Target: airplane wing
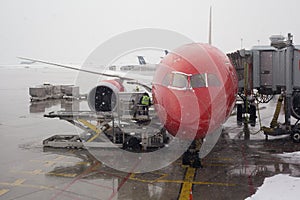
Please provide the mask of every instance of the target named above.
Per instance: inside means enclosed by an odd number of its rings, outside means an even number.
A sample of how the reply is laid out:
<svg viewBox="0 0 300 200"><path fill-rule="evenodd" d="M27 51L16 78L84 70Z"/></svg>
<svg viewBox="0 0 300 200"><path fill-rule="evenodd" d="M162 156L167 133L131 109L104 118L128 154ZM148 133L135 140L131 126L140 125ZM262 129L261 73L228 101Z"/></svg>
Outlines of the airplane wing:
<svg viewBox="0 0 300 200"><path fill-rule="evenodd" d="M137 81L129 81L126 83L130 84L139 85L143 87L148 91L151 92L152 90L152 88L145 84L141 83L140 83Z"/></svg>
<svg viewBox="0 0 300 200"><path fill-rule="evenodd" d="M55 63L39 60L29 58L21 57L16 57L22 60L26 60L28 61L41 63L51 65L60 67L69 69L79 71L88 73L92 74L101 75L105 76L110 77L118 78L122 80L128 80L132 81L136 79L131 78L123 77L122 76L109 74L97 72L83 69L81 69L69 66Z"/></svg>

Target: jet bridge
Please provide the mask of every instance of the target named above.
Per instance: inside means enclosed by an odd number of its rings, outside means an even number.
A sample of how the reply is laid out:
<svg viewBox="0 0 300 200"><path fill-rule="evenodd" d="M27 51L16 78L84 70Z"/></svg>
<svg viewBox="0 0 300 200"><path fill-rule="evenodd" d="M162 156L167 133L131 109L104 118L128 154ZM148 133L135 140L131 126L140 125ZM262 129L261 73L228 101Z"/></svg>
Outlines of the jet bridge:
<svg viewBox="0 0 300 200"><path fill-rule="evenodd" d="M300 117L300 46L293 44L293 38L291 34L288 34L287 40L282 36L270 36L271 46L255 46L250 50L243 49L229 54L227 54L236 69L238 76L239 95L244 102L237 105L237 118L238 122L245 121L245 116L250 115L249 120L252 125L255 125L256 111L255 101L262 103L267 103L272 99L274 95L281 95L284 101L285 116L285 120L284 124L277 123L277 121L282 101L278 103L272 122L270 127L263 127L263 130L266 136L270 135L274 136L286 134L290 134L295 142L300 142L300 127L299 123ZM293 125L291 125L291 115L298 121Z"/></svg>

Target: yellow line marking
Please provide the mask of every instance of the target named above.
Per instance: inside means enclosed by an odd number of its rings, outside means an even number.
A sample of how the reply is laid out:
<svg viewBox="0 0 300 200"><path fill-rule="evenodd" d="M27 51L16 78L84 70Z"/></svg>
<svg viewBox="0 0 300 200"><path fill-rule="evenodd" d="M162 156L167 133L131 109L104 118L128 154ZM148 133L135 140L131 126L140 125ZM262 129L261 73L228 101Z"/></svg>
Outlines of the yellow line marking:
<svg viewBox="0 0 300 200"><path fill-rule="evenodd" d="M9 192L9 189L1 189L0 192L0 196L4 195L5 193Z"/></svg>
<svg viewBox="0 0 300 200"><path fill-rule="evenodd" d="M55 176L66 177L70 177L72 178L77 176L79 174L71 173L60 173L50 172L46 173L48 172L44 172L41 170L35 170L31 171L11 171L9 172L16 173L30 174L33 175L50 175Z"/></svg>
<svg viewBox="0 0 300 200"><path fill-rule="evenodd" d="M218 167L225 167L230 165L228 164L205 164L205 166L209 166Z"/></svg>
<svg viewBox="0 0 300 200"><path fill-rule="evenodd" d="M18 179L12 183L6 182L0 182L0 185L7 186L13 186L20 187L29 188L44 189L56 189L53 187L41 186L37 185L23 184L26 180L24 179Z"/></svg>
<svg viewBox="0 0 300 200"><path fill-rule="evenodd" d="M67 157L65 156L61 155L59 156L54 159L50 161L45 161L46 165L45 163L45 166L50 166L54 165L58 162Z"/></svg>
<svg viewBox="0 0 300 200"><path fill-rule="evenodd" d="M91 142L95 140L100 134L102 132L98 132L98 133L93 136L93 137L88 140L87 141L87 142Z"/></svg>
<svg viewBox="0 0 300 200"><path fill-rule="evenodd" d="M14 186L18 186L22 184L27 180L25 179L18 179L13 183L11 184Z"/></svg>
<svg viewBox="0 0 300 200"><path fill-rule="evenodd" d="M195 185L208 185L225 186L236 186L236 184L229 183L215 182L208 182L196 181L190 180L192 181L182 180L174 180L162 179L165 178L170 175L166 174L161 174L161 177L158 178L153 180L137 178L134 173L130 175L129 179L135 181L137 181L145 183L173 183L178 184L191 183Z"/></svg>
<svg viewBox="0 0 300 200"><path fill-rule="evenodd" d="M26 171L18 171L12 170L9 172L16 173L21 173L25 174L38 175L43 174L45 173L41 170Z"/></svg>
<svg viewBox="0 0 300 200"><path fill-rule="evenodd" d="M37 170L39 169L35 170L31 173L33 174L36 175L39 175L45 173L41 170Z"/></svg>
<svg viewBox="0 0 300 200"><path fill-rule="evenodd" d="M82 162L77 162L76 165L87 165L91 164L91 162L85 161L80 161Z"/></svg>
<svg viewBox="0 0 300 200"><path fill-rule="evenodd" d="M186 200L190 198L190 193L192 189L193 182L196 170L195 168L188 167L186 172L184 182L181 189L180 194L179 200Z"/></svg>
<svg viewBox="0 0 300 200"><path fill-rule="evenodd" d="M60 173L48 172L50 173L46 173L46 175L58 176L63 177L68 177L73 178L77 176L77 174L73 174L69 173L70 174L66 173Z"/></svg>
<svg viewBox="0 0 300 200"><path fill-rule="evenodd" d="M100 130L96 127L96 126L91 123L90 123L87 121L82 119L78 119L78 121L82 123L86 126L92 130L97 133L100 132L102 131Z"/></svg>
<svg viewBox="0 0 300 200"><path fill-rule="evenodd" d="M97 126L93 125L94 124L88 122L88 121L82 119L78 119L78 121L82 123L86 126L92 130L96 133L93 137L88 140L87 141L87 142L91 142L97 138L100 134L102 131L102 130L97 128Z"/></svg>
<svg viewBox="0 0 300 200"><path fill-rule="evenodd" d="M177 184L192 183L194 185L209 185L224 186L236 186L236 184L229 183L215 182L207 182L195 181L189 182L182 180L159 180L155 182L160 183L179 183Z"/></svg>
<svg viewBox="0 0 300 200"><path fill-rule="evenodd" d="M160 182L162 178L164 178L168 176L168 174L154 173L151 174L156 174L161 176L157 178L152 180L147 179L143 179L135 177L136 174L132 173L129 177L130 180L133 180L141 182L148 183Z"/></svg>
<svg viewBox="0 0 300 200"><path fill-rule="evenodd" d="M227 161L231 161L234 159L230 158L225 158L227 157L223 158L219 157L221 158L216 158L204 159L207 160L218 160Z"/></svg>
<svg viewBox="0 0 300 200"><path fill-rule="evenodd" d="M47 160L30 160L30 162L35 162L44 163L44 166L51 167L53 165L54 165L59 162L60 163L69 164L73 164L76 162L68 161L63 161ZM84 165L89 163L91 162L85 162L79 161L81 162L77 162L76 165Z"/></svg>
<svg viewBox="0 0 300 200"><path fill-rule="evenodd" d="M168 176L168 174L161 174L161 177L157 178L154 182L158 182L162 180L164 180L162 179Z"/></svg>

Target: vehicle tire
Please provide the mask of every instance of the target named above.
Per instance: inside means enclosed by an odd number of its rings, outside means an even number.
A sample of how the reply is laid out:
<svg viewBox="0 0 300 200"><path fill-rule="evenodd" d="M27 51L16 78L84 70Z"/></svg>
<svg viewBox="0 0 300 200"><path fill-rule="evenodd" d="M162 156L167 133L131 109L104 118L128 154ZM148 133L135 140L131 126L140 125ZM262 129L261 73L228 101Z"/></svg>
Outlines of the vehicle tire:
<svg viewBox="0 0 300 200"><path fill-rule="evenodd" d="M298 131L293 132L291 135L293 141L297 143L300 143L300 131L296 130Z"/></svg>
<svg viewBox="0 0 300 200"><path fill-rule="evenodd" d="M134 151L138 151L141 150L140 140L134 137L132 137L128 140L127 144L127 148L128 148Z"/></svg>

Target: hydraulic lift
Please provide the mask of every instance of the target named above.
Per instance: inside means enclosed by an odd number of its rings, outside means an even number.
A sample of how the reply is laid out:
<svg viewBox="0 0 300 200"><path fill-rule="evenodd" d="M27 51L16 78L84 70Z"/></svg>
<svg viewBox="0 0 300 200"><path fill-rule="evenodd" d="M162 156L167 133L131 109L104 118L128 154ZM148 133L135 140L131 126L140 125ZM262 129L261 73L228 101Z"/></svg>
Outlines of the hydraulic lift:
<svg viewBox="0 0 300 200"><path fill-rule="evenodd" d="M134 101L131 99L137 99L143 93L127 93L123 92L118 94L118 104L115 110L110 112L78 111L65 111L51 112L43 117L52 118L58 118L66 121L74 125L84 132L77 135L55 135L44 140L43 143L44 147L69 148L83 148L87 147L108 148L122 148L129 151L139 152L140 151L152 151L163 146L169 142L171 136L165 130L156 117L153 109L150 109L148 114L143 114L142 106L134 105ZM134 111L138 113L136 117L133 118Z"/></svg>

